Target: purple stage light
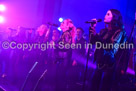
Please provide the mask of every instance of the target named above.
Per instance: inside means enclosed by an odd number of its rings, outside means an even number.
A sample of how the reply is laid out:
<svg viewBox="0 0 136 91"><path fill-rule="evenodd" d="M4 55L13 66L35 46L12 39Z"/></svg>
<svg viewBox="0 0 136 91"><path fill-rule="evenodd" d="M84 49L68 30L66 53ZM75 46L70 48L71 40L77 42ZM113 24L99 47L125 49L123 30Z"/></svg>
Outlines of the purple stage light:
<svg viewBox="0 0 136 91"><path fill-rule="evenodd" d="M1 4L0 5L0 11L5 11L6 9L5 5Z"/></svg>
<svg viewBox="0 0 136 91"><path fill-rule="evenodd" d="M63 18L59 18L59 22L63 22Z"/></svg>
<svg viewBox="0 0 136 91"><path fill-rule="evenodd" d="M127 69L127 73L132 74L130 75L135 75L135 71L132 69L128 67Z"/></svg>

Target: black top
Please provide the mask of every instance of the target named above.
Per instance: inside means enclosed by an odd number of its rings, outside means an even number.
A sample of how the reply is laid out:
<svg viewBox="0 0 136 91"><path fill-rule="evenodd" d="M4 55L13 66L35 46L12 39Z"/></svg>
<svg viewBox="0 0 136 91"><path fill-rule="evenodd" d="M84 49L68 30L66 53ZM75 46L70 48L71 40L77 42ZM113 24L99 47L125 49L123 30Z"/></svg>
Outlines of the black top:
<svg viewBox="0 0 136 91"><path fill-rule="evenodd" d="M94 62L95 60L97 64L101 64L104 65L102 64L112 65L116 62L115 57L115 55L118 50L119 49L117 49L113 47L113 48L111 47L105 48L108 43L109 45L109 43L114 45L116 43L120 43L120 41L122 37L123 33L122 34L122 30L118 29L120 30L113 30L103 29L100 31L101 32L95 35L91 35L91 43L96 44L94 43L99 42L103 45L105 46L103 48L103 46L99 49L96 49L95 51L94 58ZM98 44L97 46L99 46Z"/></svg>

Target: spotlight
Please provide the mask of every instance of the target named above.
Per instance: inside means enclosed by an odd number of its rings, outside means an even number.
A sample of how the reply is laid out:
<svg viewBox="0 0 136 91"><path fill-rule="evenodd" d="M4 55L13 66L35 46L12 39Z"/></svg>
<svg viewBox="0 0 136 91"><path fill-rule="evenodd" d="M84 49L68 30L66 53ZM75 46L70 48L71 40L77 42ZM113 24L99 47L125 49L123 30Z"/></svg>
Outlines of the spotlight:
<svg viewBox="0 0 136 91"><path fill-rule="evenodd" d="M59 22L63 22L63 18L59 18Z"/></svg>
<svg viewBox="0 0 136 91"><path fill-rule="evenodd" d="M0 16L0 23L3 23L4 21L4 17L2 16Z"/></svg>
<svg viewBox="0 0 136 91"><path fill-rule="evenodd" d="M0 4L0 11L5 11L6 8L5 7L3 4Z"/></svg>
<svg viewBox="0 0 136 91"><path fill-rule="evenodd" d="M58 30L61 31L61 29L62 28L58 27Z"/></svg>

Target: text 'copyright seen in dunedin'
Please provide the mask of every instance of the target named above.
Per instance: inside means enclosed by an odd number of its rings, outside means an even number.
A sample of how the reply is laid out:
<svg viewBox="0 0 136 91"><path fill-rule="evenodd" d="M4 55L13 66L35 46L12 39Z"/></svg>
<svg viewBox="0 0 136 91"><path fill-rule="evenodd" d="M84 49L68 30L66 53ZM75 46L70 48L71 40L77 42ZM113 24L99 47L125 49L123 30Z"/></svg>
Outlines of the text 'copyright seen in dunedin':
<svg viewBox="0 0 136 91"><path fill-rule="evenodd" d="M24 50L32 51L33 49L37 49L43 51L47 50L48 49L57 49L55 48L64 49L81 49L85 48L85 49L90 47L92 50L93 46L93 44L91 43L87 43L85 42L84 44L78 43L70 43L72 44L62 42L56 43L58 44L48 42L44 43L20 43L13 41L11 42L5 41L1 43L2 48L5 49L17 49L25 51ZM105 49L113 49L111 48L119 49L117 48L124 49L132 49L134 48L134 44L132 43L119 43L121 44L116 43L112 44L114 43L106 43L96 42L94 45L95 45L95 49L102 49L100 48Z"/></svg>

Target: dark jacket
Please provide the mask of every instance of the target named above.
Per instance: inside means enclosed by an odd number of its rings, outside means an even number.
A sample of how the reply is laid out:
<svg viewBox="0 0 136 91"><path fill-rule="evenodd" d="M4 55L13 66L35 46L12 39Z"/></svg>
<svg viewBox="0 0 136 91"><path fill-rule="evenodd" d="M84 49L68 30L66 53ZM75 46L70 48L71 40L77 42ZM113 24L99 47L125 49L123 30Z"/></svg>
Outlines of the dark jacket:
<svg viewBox="0 0 136 91"><path fill-rule="evenodd" d="M110 30L110 31L107 29L102 29L99 34L93 35L91 33L91 43L96 44L98 44L95 46L99 47L97 46L102 46L98 48L100 49L98 49L96 48L94 55L94 61L96 61L98 69L99 68L106 66L110 67L114 66L115 62L116 64L115 54L117 53L118 49L119 48L115 48L114 45L121 42L121 39L123 35L123 30L120 29L116 30ZM109 44L113 45L113 47L111 46L109 46ZM106 47L107 45L107 49Z"/></svg>

